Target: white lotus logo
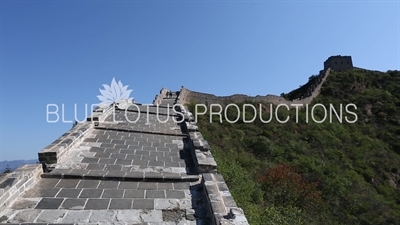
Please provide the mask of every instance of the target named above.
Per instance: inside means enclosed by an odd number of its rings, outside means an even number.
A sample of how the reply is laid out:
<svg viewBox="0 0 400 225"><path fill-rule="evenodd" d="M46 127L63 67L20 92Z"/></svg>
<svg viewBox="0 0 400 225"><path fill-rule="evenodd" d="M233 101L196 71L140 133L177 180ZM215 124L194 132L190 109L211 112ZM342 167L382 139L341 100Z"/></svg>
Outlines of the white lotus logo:
<svg viewBox="0 0 400 225"><path fill-rule="evenodd" d="M105 84L103 84L104 90L99 89L99 90L102 95L97 96L100 101L102 101L102 104L106 104L109 105L113 103L117 102L121 100L131 100L134 98L129 97L132 90L127 90L128 86L129 85L123 86L123 85L120 80L117 84L114 78L113 78L110 86Z"/></svg>

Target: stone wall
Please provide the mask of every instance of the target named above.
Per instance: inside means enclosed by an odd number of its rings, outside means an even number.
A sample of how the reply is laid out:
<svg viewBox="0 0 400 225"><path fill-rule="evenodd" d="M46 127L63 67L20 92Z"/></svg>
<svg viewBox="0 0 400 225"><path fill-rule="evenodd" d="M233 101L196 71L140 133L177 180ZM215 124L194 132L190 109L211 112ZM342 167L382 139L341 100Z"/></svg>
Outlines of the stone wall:
<svg viewBox="0 0 400 225"><path fill-rule="evenodd" d="M290 107L294 107L293 104L310 104L313 99L319 95L321 87L329 75L330 69L322 70L313 80L314 83L311 83L305 94L301 97L297 99L290 101L280 96L273 95L259 96L261 95L253 96L249 96L241 94L237 94L229 96L217 96L210 94L192 91L182 86L180 92L180 102L183 104L187 104L192 101L203 104L207 105L214 104L226 105L230 103L242 103L248 101L262 102L267 103L271 103L276 105L281 104L285 104Z"/></svg>
<svg viewBox="0 0 400 225"><path fill-rule="evenodd" d="M39 177L42 171L42 166L39 164L27 164L6 175L0 179L0 212L4 211L8 207L13 204L16 199L20 197L28 190L33 187L40 177Z"/></svg>
<svg viewBox="0 0 400 225"><path fill-rule="evenodd" d="M166 95L169 90L165 88L163 88L161 89L159 94L155 96L155 100L154 98L153 103L155 106L156 104L160 104L164 97L165 99Z"/></svg>
<svg viewBox="0 0 400 225"><path fill-rule="evenodd" d="M192 114L178 99L177 103L180 104L180 113L181 111L185 120L183 124L185 132L189 134L189 141L192 157L199 173L203 176L201 181L209 210L210 210L213 224L218 225L247 225L249 224L243 210L238 207L222 175L218 173L217 164L212 155L212 150L210 146L199 131L196 123Z"/></svg>

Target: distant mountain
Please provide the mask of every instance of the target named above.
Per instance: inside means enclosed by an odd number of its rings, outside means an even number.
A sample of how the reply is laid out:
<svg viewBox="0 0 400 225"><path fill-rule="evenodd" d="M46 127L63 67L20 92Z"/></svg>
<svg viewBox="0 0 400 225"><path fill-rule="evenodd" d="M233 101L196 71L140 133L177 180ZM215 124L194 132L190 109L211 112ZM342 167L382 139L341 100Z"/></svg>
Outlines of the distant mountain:
<svg viewBox="0 0 400 225"><path fill-rule="evenodd" d="M39 161L36 159L32 159L28 160L18 160L4 161L0 161L0 173L4 172L7 167L11 169L11 170L15 170L17 168L22 165L29 164L35 164Z"/></svg>

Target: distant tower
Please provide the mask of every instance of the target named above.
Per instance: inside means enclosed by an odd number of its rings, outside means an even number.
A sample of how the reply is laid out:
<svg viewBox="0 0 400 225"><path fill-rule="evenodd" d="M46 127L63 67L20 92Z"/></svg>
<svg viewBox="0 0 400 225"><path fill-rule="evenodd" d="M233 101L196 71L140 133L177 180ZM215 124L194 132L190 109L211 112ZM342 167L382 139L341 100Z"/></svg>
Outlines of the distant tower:
<svg viewBox="0 0 400 225"><path fill-rule="evenodd" d="M324 70L328 69L329 68L336 71L342 71L350 69L354 68L353 67L353 65L351 56L344 56L338 55L336 56L332 56L327 59L324 63Z"/></svg>

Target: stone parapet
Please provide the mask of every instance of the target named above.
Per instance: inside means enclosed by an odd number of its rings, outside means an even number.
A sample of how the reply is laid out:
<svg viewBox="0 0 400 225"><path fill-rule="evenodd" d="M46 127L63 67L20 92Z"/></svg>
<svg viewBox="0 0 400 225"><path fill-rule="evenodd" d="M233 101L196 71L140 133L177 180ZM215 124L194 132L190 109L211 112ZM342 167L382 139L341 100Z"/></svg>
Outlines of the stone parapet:
<svg viewBox="0 0 400 225"><path fill-rule="evenodd" d="M85 122L77 124L67 132L65 133L52 143L43 149L38 153L39 162L45 165L54 164L60 161L61 157L63 157L69 150L73 148L82 141L85 136L89 133L93 126L93 124L96 126L106 118L113 110L113 106L106 107L99 107L93 110L93 114L86 119L92 122ZM44 166L45 173L47 169L47 166Z"/></svg>
<svg viewBox="0 0 400 225"><path fill-rule="evenodd" d="M207 197L207 200L210 206L215 225L247 225L249 224L246 218L242 209L238 207L231 194L228 187L225 182L221 174L216 174L204 173L202 178L202 182L204 185L204 190Z"/></svg>
<svg viewBox="0 0 400 225"><path fill-rule="evenodd" d="M168 89L164 88L163 87L160 91L160 94L156 95L154 101L153 99L153 104L156 105L161 103L164 98L166 98L166 95L168 91Z"/></svg>
<svg viewBox="0 0 400 225"><path fill-rule="evenodd" d="M0 179L0 211L2 211L9 206L18 198L24 194L26 190L30 189L34 185L38 179L41 173L42 167L40 164L27 164L6 175Z"/></svg>
<svg viewBox="0 0 400 225"><path fill-rule="evenodd" d="M198 133L198 128L196 124L193 120L194 120L192 115L186 107L180 104L180 111L184 116L185 120L186 121L182 123L184 132L189 135L189 145L194 162L199 173L217 173L217 164L211 153L211 149L207 141L203 137L199 131Z"/></svg>
<svg viewBox="0 0 400 225"><path fill-rule="evenodd" d="M38 153L39 162L43 164L54 164L58 162L63 155L64 155L72 148L82 140L91 128L91 123L82 123L78 124L67 132L65 133L53 142Z"/></svg>
<svg viewBox="0 0 400 225"><path fill-rule="evenodd" d="M206 197L207 204L211 213L213 224L218 225L247 225L249 224L242 209L237 206L231 194L227 185L224 180L222 175L217 173L217 164L211 153L211 149L210 146L199 131L196 123L194 120L193 114L189 112L188 107L181 105L180 107L180 111L184 116L185 120L182 124L185 132L189 135L189 141L192 157L195 163L195 165L198 171L202 176L202 183ZM180 103L179 99L177 103Z"/></svg>

